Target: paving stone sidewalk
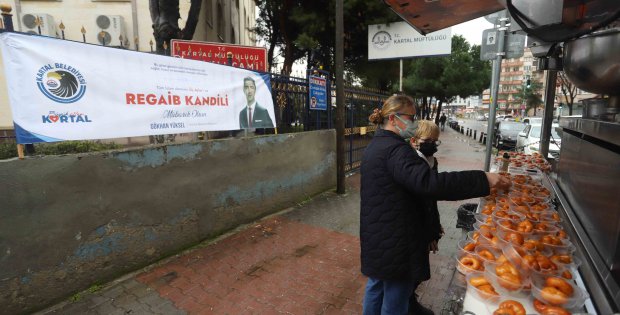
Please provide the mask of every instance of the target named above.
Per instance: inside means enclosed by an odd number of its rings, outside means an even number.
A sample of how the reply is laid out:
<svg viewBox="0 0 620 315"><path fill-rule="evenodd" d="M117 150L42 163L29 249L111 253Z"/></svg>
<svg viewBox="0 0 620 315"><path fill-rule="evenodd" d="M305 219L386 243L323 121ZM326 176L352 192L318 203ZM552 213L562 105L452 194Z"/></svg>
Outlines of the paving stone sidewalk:
<svg viewBox="0 0 620 315"><path fill-rule="evenodd" d="M37 314L169 314L361 314L361 304L366 278L359 272L359 174L347 177L347 194L343 195L327 192L297 207L246 226L213 242L205 244L132 274L127 275L108 284L96 292L80 294L78 299L61 303ZM456 228L456 208L465 201L439 203L441 221L446 233L440 244L440 252L431 255L432 279L424 283L418 290L421 303L430 307L438 314L445 309L455 268L453 256L456 250L456 244L462 236L461 230ZM437 154L440 170L482 169L484 149L474 140L447 128L441 137L442 143Z"/></svg>

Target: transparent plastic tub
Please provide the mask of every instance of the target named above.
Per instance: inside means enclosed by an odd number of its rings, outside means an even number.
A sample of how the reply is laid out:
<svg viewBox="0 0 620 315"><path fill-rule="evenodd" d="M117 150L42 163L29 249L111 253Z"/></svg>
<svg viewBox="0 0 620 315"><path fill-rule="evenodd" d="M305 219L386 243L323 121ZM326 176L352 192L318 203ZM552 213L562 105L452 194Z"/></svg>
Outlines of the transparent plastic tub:
<svg viewBox="0 0 620 315"><path fill-rule="evenodd" d="M455 257L457 264L456 269L461 273L465 275L474 272L479 271L484 271L484 265L479 257L474 253L462 252L458 252ZM476 265L473 267L466 263L464 265L464 259L470 259L470 258L477 261Z"/></svg>
<svg viewBox="0 0 620 315"><path fill-rule="evenodd" d="M530 207L530 211L533 212L539 213L544 211L548 211L552 209L552 206L548 203L539 203L534 205L533 205Z"/></svg>
<svg viewBox="0 0 620 315"><path fill-rule="evenodd" d="M511 207L510 205L509 210L503 210L495 211L492 215L493 221L497 223L497 221L504 219L506 220L510 220L513 222L517 223L523 220L526 217L521 213L519 213L512 210L512 205Z"/></svg>
<svg viewBox="0 0 620 315"><path fill-rule="evenodd" d="M518 206L529 206L533 205L538 202L537 201L536 199L528 194L525 194L517 192L512 192L509 194L509 198L512 204Z"/></svg>
<svg viewBox="0 0 620 315"><path fill-rule="evenodd" d="M475 252L478 257L484 262L496 262L496 260L503 254L502 249L495 246L489 245L480 245L476 247Z"/></svg>
<svg viewBox="0 0 620 315"><path fill-rule="evenodd" d="M498 301L500 297L499 293L497 291L487 279L483 272L472 272L466 276L467 290L475 296L486 303L494 303ZM482 279L486 280L488 284L486 285L480 285L477 287L471 283L477 281L483 283ZM493 291L490 291L489 287L493 290ZM494 291L496 293L490 293Z"/></svg>
<svg viewBox="0 0 620 315"><path fill-rule="evenodd" d="M560 228L556 225L554 223L546 222L542 221L544 222L538 222L534 224L534 227L533 234L538 235L555 235L559 232Z"/></svg>
<svg viewBox="0 0 620 315"><path fill-rule="evenodd" d="M565 297L551 296L543 292L543 289L548 286L547 279L549 278L562 279L559 277L553 277L534 275L532 277L532 283L531 294L537 299L545 303L560 306L569 309L582 307L587 299L589 298L589 294L584 290L577 286L574 281L571 280L561 279L572 288L572 294Z"/></svg>
<svg viewBox="0 0 620 315"><path fill-rule="evenodd" d="M485 224L491 224L492 222L492 218L491 216L480 213L477 213L473 215L476 220L476 223Z"/></svg>
<svg viewBox="0 0 620 315"><path fill-rule="evenodd" d="M471 239L467 239L463 240L460 240L457 244L459 251L473 253L475 253L475 247L479 246L477 245L479 244L475 241ZM470 249L470 247L474 247Z"/></svg>
<svg viewBox="0 0 620 315"><path fill-rule="evenodd" d="M571 254L563 254L559 255L555 254L557 255L552 255L550 258L555 264L562 267L563 268L571 270L576 270L582 263L581 259ZM557 257L559 256L563 256L570 257L570 260L568 260L562 259L565 257Z"/></svg>
<svg viewBox="0 0 620 315"><path fill-rule="evenodd" d="M481 224L477 222L473 224L474 231L478 231L480 234L488 239L492 238L496 233L496 229L495 224Z"/></svg>
<svg viewBox="0 0 620 315"><path fill-rule="evenodd" d="M496 268L502 265L494 263L486 262L484 263L485 269L484 273L486 277L496 290L500 293L511 294L519 294L525 288L529 286L529 279L522 269L509 263L517 272L516 278L517 276L518 281L512 281L501 277L496 274Z"/></svg>
<svg viewBox="0 0 620 315"><path fill-rule="evenodd" d="M523 217L525 217L525 215L531 212L531 207L528 205L511 205L511 212L520 214Z"/></svg>
<svg viewBox="0 0 620 315"><path fill-rule="evenodd" d="M547 236L542 236L540 240L545 246L545 248L550 249L553 254L564 253L570 252L571 253L575 251L575 247L568 239L556 238L560 240L560 244L553 244L549 242L544 238Z"/></svg>
<svg viewBox="0 0 620 315"><path fill-rule="evenodd" d="M523 290L529 286L529 279L521 270L519 276L518 281L514 281L508 280L497 275L495 268L499 265L487 262L485 265L484 275L499 293L512 296L521 294Z"/></svg>

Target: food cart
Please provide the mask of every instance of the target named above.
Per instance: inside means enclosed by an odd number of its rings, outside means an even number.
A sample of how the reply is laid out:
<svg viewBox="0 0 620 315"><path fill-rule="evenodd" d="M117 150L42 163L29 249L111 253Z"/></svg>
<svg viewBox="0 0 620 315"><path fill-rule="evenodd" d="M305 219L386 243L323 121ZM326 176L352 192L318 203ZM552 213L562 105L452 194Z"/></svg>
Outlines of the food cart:
<svg viewBox="0 0 620 315"><path fill-rule="evenodd" d="M594 108L585 107L583 117L563 117L559 119L562 144L559 158L551 171L547 163L539 161L543 170L537 171L534 164L521 161L526 158L515 154L509 160L513 165L506 174L514 183L509 191L494 192L492 196L481 200L475 231L462 241L456 261L460 275L454 278L468 287L464 292L463 311L478 314L493 313L504 299L520 301L527 313L544 313L542 304L561 307L573 313L608 314L620 312L620 72L620 2L612 0L569 1L509 0L442 0L438 1L416 0L384 0L394 11L421 33L425 34L505 9L512 23L507 25L504 19L498 29L505 33L520 32L528 35L528 44L538 61L538 68L548 71L540 157L530 157L538 160L547 155L551 131L557 71L563 71L579 89L604 95ZM498 276L515 268L519 282L511 282ZM465 249L474 237L481 238L480 247ZM499 257L508 261L512 267L498 267ZM488 291L487 283L498 291L497 297ZM483 266L484 270L471 271L471 266ZM539 250L524 249L526 242ZM527 217L544 213L544 219ZM485 261L483 257L492 257L496 262ZM468 255L479 260L464 259ZM494 114L488 124L493 124ZM526 222L533 223L532 230ZM540 254L551 260L550 264Z"/></svg>

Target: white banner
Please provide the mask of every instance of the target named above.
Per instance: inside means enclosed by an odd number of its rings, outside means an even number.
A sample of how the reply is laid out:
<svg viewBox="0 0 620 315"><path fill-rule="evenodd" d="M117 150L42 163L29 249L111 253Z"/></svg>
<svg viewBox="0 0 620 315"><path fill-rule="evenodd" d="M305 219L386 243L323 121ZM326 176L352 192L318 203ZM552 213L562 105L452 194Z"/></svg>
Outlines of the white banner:
<svg viewBox="0 0 620 315"><path fill-rule="evenodd" d="M181 59L37 36L14 33L0 33L0 40L11 108L18 143L50 142L68 140L98 139L248 128L271 128L276 127L269 75L256 72L193 60ZM248 116L248 103L251 109Z"/></svg>
<svg viewBox="0 0 620 315"><path fill-rule="evenodd" d="M425 36L418 33L415 29L405 22L395 22L397 23L370 25L368 27L368 60L405 58L421 56L430 56L451 55L451 28L444 29L428 34Z"/></svg>

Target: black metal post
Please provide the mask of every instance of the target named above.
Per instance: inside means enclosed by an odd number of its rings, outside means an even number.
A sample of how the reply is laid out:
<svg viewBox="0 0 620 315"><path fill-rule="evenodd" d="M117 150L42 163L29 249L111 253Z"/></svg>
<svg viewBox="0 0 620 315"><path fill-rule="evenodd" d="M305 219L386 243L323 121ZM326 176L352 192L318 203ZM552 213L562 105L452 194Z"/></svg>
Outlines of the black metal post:
<svg viewBox="0 0 620 315"><path fill-rule="evenodd" d="M228 66L232 66L233 64L233 53L229 51L228 53L227 51L227 64Z"/></svg>
<svg viewBox="0 0 620 315"><path fill-rule="evenodd" d="M335 51L335 61L336 93L336 100L337 104L336 123L337 143L336 141L337 163L337 193L341 194L345 194L345 180L344 157L344 126L345 112L344 103L345 99L343 73L344 71L344 49L343 45L344 41L343 4L343 0L336 0L335 21L336 19L335 36Z"/></svg>
<svg viewBox="0 0 620 315"><path fill-rule="evenodd" d="M4 25L4 29L8 31L14 31L14 26L13 24L11 10L12 12L12 7L8 5L3 5L0 7L1 11L2 19Z"/></svg>

